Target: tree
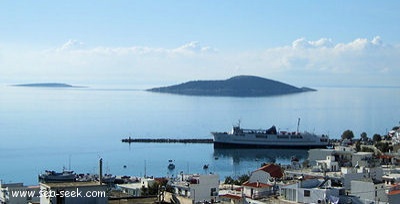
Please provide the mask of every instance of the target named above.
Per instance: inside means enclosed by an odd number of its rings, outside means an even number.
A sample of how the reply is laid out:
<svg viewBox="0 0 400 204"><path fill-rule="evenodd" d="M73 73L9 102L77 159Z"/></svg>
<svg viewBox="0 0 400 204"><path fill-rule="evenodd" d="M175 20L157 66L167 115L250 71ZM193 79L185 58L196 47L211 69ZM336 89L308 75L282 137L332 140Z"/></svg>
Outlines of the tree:
<svg viewBox="0 0 400 204"><path fill-rule="evenodd" d="M236 180L234 184L237 185L241 185L245 182L249 180L250 177L248 176L250 175L244 174L240 176L239 176L237 180Z"/></svg>
<svg viewBox="0 0 400 204"><path fill-rule="evenodd" d="M225 179L224 183L227 184L233 184L234 183L234 179L230 176L227 176Z"/></svg>
<svg viewBox="0 0 400 204"><path fill-rule="evenodd" d="M351 130L347 130L343 132L341 136L342 139L349 139L350 140L354 138L354 135L352 131Z"/></svg>
<svg viewBox="0 0 400 204"><path fill-rule="evenodd" d="M380 150L380 151L384 153L386 152L393 151L393 147L392 147L386 142L377 142L379 143L375 144L375 147Z"/></svg>
<svg viewBox="0 0 400 204"><path fill-rule="evenodd" d="M355 144L355 149L357 152L361 151L361 142L359 141L358 140Z"/></svg>
<svg viewBox="0 0 400 204"><path fill-rule="evenodd" d="M374 134L373 137L373 141L376 143L381 141L382 139L381 135L377 134Z"/></svg>
<svg viewBox="0 0 400 204"><path fill-rule="evenodd" d="M360 136L362 142L363 141L368 141L368 137L366 132L362 132Z"/></svg>

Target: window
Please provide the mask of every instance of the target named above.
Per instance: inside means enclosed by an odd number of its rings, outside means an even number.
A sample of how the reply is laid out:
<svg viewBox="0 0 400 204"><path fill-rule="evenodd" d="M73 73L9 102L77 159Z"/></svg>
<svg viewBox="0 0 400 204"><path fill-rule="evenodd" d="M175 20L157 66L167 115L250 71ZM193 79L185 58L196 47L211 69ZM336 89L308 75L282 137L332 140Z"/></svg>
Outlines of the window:
<svg viewBox="0 0 400 204"><path fill-rule="evenodd" d="M310 190L304 190L304 197L310 197Z"/></svg>
<svg viewBox="0 0 400 204"><path fill-rule="evenodd" d="M267 135L257 134L256 133L256 138L263 138L267 139Z"/></svg>

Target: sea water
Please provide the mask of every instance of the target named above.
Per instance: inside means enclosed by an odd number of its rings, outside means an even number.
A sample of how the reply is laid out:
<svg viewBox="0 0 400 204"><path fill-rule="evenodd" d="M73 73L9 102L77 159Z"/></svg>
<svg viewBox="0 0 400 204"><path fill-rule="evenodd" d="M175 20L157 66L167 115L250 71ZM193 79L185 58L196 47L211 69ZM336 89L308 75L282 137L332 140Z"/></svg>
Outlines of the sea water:
<svg viewBox="0 0 400 204"><path fill-rule="evenodd" d="M293 155L303 160L307 158L307 150L257 149L214 149L212 144L188 144L122 143L121 139L130 137L135 138L212 138L211 131L228 131L240 120L243 128L268 128L275 124L279 130L292 131L297 130L297 122L300 117L300 131L307 131L319 134L326 134L333 138L339 138L344 130L352 130L356 138L365 131L370 138L374 134L385 134L394 126L399 125L400 117L400 87L320 87L317 91L279 96L242 98L230 97L187 96L147 92L142 90L101 88L92 87L86 88L40 88L4 86L0 86L0 178L5 182L23 182L28 185L37 185L37 175L47 170L71 169L78 173L98 173L98 159L103 158L103 172L117 175L148 176L174 176L181 173L218 173L222 181L227 176L233 177L248 173L259 167L264 162L288 163ZM167 169L169 159L173 161L177 168L171 171ZM202 169L204 165L210 165L207 170Z"/></svg>

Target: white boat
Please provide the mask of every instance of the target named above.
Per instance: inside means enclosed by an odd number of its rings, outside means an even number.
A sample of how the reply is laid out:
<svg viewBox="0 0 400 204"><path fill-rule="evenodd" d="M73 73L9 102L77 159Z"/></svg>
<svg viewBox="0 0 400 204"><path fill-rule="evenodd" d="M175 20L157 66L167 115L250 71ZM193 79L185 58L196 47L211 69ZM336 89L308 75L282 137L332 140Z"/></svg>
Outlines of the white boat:
<svg viewBox="0 0 400 204"><path fill-rule="evenodd" d="M297 127L297 131L292 132L286 131L277 131L275 125L268 129L244 129L240 127L240 120L237 126L233 126L233 127L231 132L214 132L210 133L214 136L214 147L219 148L243 147L254 148L262 148L267 147L274 148L310 148L325 147L329 145L329 137L325 135L317 135L312 133L306 132L299 132Z"/></svg>

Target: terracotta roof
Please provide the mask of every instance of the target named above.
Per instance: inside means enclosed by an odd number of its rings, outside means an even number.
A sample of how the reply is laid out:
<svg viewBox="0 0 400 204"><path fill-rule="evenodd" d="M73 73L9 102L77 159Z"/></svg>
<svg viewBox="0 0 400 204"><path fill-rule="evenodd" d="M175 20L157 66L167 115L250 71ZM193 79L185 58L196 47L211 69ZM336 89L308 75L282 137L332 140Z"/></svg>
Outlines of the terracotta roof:
<svg viewBox="0 0 400 204"><path fill-rule="evenodd" d="M400 194L400 190L394 190L392 191L391 191L387 194L390 195L395 195Z"/></svg>
<svg viewBox="0 0 400 204"><path fill-rule="evenodd" d="M283 171L279 165L272 164L268 164L258 169L259 170L265 171L266 172L270 174L272 176L270 177L279 178L283 177Z"/></svg>
<svg viewBox="0 0 400 204"><path fill-rule="evenodd" d="M389 159L394 157L395 156L387 155L380 155L379 158L384 159Z"/></svg>
<svg viewBox="0 0 400 204"><path fill-rule="evenodd" d="M264 183L256 182L249 183L248 181L244 183L243 182L243 186L245 186L257 188L261 188L272 187L272 185Z"/></svg>
<svg viewBox="0 0 400 204"><path fill-rule="evenodd" d="M225 197L230 199L234 199L238 200L241 199L241 196L237 195L229 194L223 194L225 195L220 195L220 197Z"/></svg>

